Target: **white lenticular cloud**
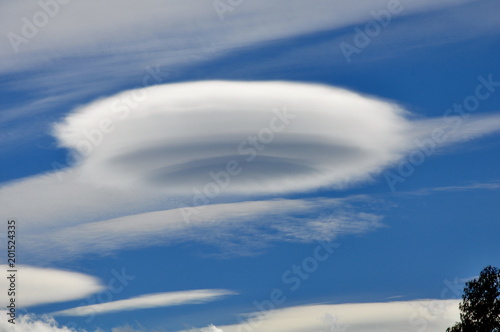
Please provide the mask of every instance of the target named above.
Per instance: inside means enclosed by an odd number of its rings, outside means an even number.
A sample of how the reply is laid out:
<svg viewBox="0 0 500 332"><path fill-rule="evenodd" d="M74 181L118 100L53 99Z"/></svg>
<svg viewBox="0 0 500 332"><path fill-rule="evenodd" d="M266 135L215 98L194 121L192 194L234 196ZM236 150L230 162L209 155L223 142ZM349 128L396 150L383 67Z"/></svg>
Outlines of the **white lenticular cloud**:
<svg viewBox="0 0 500 332"><path fill-rule="evenodd" d="M312 190L322 187L341 187L367 178L399 159L409 143L405 135L410 125L404 116L405 112L395 104L364 96L342 89L317 85L279 82L234 82L208 81L157 86L127 92L95 102L79 109L56 127L55 134L62 146L76 151L84 157L79 167L83 175L98 186L155 190L172 194L190 194L198 190L210 195L242 193L246 194L281 193Z"/></svg>
<svg viewBox="0 0 500 332"><path fill-rule="evenodd" d="M0 200L6 213L30 224L31 231L65 225L105 220L126 215L169 209L185 205L213 204L216 195L220 203L228 195L250 196L261 194L282 194L315 190L322 188L340 188L368 179L401 158L410 145L411 122L405 118L406 112L395 104L357 94L347 90L319 85L279 82L249 82L207 81L178 84L169 84L128 91L96 101L77 109L55 127L54 133L61 146L69 149L80 163L65 170L32 177L8 184L0 189Z"/></svg>
<svg viewBox="0 0 500 332"><path fill-rule="evenodd" d="M83 274L69 271L59 270L51 268L44 268L22 265L18 265L16 276L16 304L21 307L27 307L42 304L62 302L84 298L89 295L102 291L104 287L97 278ZM0 278L0 290L2 290L2 294L7 294L7 290L10 286L10 280L5 277ZM3 295L0 302L1 306L5 308L8 303L9 298ZM0 265L0 270L5 271L9 269L7 265Z"/></svg>
<svg viewBox="0 0 500 332"><path fill-rule="evenodd" d="M91 305L73 308L56 312L51 315L57 316L84 316L92 314L101 314L120 311L127 311L141 309L161 307L185 305L190 304L199 304L218 300L225 296L236 295L236 293L228 290L212 289L197 290L148 294L124 300L115 301Z"/></svg>

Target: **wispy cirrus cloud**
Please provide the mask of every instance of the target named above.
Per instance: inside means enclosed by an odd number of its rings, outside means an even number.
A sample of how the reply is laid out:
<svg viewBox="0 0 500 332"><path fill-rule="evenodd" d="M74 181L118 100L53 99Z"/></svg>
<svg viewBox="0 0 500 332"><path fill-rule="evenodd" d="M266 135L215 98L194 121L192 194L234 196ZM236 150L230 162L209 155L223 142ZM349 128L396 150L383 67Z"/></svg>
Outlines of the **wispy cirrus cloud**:
<svg viewBox="0 0 500 332"><path fill-rule="evenodd" d="M500 181L496 181L492 182L480 183L475 183L464 185L438 187L430 188L431 191L451 191L449 192L457 191L478 190L493 190L500 189Z"/></svg>
<svg viewBox="0 0 500 332"><path fill-rule="evenodd" d="M481 182L471 183L460 185L455 185L435 187L431 187L423 188L408 192L401 192L398 194L405 195L426 195L438 192L459 192L466 191L489 190L496 190L500 189L500 181L493 181L489 182Z"/></svg>
<svg viewBox="0 0 500 332"><path fill-rule="evenodd" d="M367 21L372 18L370 11L387 8L387 0L363 0L355 4L323 0L312 3L300 0L287 1L281 0L271 3L264 1L248 2L226 11L224 20L212 1L201 5L193 0L164 2L156 0L150 0L140 4L130 1L108 1L95 10L95 1L65 3L54 0L51 6L42 6L36 1L27 1L20 3L3 2L0 6L0 19L3 23L2 32L8 38L2 38L0 46L2 62L1 71L18 70L20 65L28 67L56 59L86 55L126 53L129 57L134 55L140 60L144 60L144 56L139 56L137 51L146 54L153 54L159 58L167 56L172 64L177 64L193 59L187 56L193 48L199 48L199 40L217 44L217 49L223 52L242 46L328 29L333 29ZM467 0L449 0L438 2L428 0L416 2L401 0L406 15L418 12L462 4ZM108 19L112 12L113 20Z"/></svg>

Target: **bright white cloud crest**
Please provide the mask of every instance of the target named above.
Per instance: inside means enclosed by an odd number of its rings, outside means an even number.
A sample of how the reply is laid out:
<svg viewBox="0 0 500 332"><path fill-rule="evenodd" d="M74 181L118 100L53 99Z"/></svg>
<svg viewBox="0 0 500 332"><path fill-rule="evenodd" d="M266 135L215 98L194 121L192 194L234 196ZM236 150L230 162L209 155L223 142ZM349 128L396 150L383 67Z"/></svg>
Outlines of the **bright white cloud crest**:
<svg viewBox="0 0 500 332"><path fill-rule="evenodd" d="M25 307L41 304L63 302L83 298L91 294L96 293L104 289L98 279L87 275L75 272L53 269L28 266L22 265L18 265L19 284L17 285L23 289L16 294L18 306ZM7 294L7 288L9 288L9 280L4 277L0 279L0 288L3 294ZM2 295L0 304L5 307L9 298ZM0 270L4 271L8 270L8 265L0 265Z"/></svg>
<svg viewBox="0 0 500 332"><path fill-rule="evenodd" d="M240 193L273 193L308 190L329 186L341 186L363 179L397 160L408 145L405 132L409 125L403 116L404 112L396 105L341 89L316 85L279 82L232 82L211 81L165 85L125 92L93 103L78 110L56 127L55 133L62 146L78 151L84 158L80 168L84 176L98 185L155 189L176 194L191 194L195 188L209 192ZM216 178L221 182L218 189L203 187Z"/></svg>

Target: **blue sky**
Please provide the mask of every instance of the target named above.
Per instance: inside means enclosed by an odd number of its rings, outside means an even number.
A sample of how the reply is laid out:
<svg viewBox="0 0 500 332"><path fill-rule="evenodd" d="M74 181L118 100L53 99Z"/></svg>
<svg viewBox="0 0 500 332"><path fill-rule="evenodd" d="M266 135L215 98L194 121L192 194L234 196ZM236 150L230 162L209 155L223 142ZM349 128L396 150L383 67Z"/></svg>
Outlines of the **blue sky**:
<svg viewBox="0 0 500 332"><path fill-rule="evenodd" d="M196 332L269 331L443 331L459 319L458 304L463 284L488 264L500 266L499 216L500 79L498 2L493 0L401 1L254 1L108 1L104 3L48 0L17 3L1 2L0 95L3 102L0 114L0 198L2 219L16 218L19 272L17 325L11 325L4 316L0 322L1 331L96 331L117 332L188 331ZM7 302L5 280L0 283L3 307Z"/></svg>

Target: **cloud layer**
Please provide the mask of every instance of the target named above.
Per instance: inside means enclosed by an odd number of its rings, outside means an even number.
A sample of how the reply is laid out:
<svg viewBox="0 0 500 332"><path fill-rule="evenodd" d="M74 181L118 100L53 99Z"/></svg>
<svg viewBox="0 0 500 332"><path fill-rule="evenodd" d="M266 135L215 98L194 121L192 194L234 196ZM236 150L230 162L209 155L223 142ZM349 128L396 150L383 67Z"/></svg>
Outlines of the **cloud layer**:
<svg viewBox="0 0 500 332"><path fill-rule="evenodd" d="M443 331L448 327L454 324L459 318L458 300L416 300L407 301L376 303L337 304L333 305L317 304L306 305L268 311L260 311L247 315L243 322L235 325L217 326L211 325L205 328L188 330L190 332L231 332L244 331L267 332L323 332L327 331L352 332L362 332L366 331L383 332L422 331ZM49 316L22 315L17 318L16 325L12 325L5 320L0 320L0 329L10 332L74 332L74 329L58 325L54 319ZM114 311L113 307L122 310L131 307L122 301L112 302L110 306L102 308L94 308L84 307L72 309L67 312L67 316L84 314L91 310ZM130 299L135 301L134 308L145 307L146 303L157 303L165 301L159 298L142 301L138 298ZM114 328L110 331L136 331L128 326L121 328ZM0 311L3 315L6 311Z"/></svg>
<svg viewBox="0 0 500 332"><path fill-rule="evenodd" d="M357 204L367 201L362 196L343 199L302 199L290 200L282 199L206 205L201 206L158 211L131 215L108 220L87 223L75 226L65 227L51 232L50 241L36 240L42 238L39 234L25 235L26 241L25 247L33 258L57 260L72 258L85 254L109 253L124 248L130 249L146 246L174 244L181 241L200 242L223 248L226 255L254 253L274 241L310 242L319 240L330 241L342 235L362 233L372 231L382 226L381 221L382 217L375 213L355 211Z"/></svg>
<svg viewBox="0 0 500 332"><path fill-rule="evenodd" d="M240 324L227 326L218 326L217 329L226 332L248 331L263 332L313 332L336 331L362 332L366 331L381 332L422 331L444 331L448 327L454 324L459 318L458 300L415 300L415 301L376 303L339 304L335 305L308 305L255 313L251 315L253 317ZM201 329L200 332L211 331L210 329Z"/></svg>

